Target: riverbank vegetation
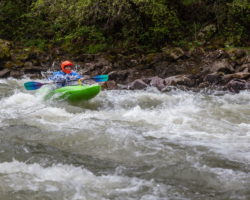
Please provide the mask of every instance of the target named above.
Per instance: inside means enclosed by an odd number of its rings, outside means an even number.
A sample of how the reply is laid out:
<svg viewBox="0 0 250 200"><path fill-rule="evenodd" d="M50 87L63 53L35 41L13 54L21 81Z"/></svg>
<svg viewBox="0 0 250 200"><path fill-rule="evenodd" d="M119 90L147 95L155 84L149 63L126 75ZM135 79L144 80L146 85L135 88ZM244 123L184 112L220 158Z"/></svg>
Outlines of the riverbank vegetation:
<svg viewBox="0 0 250 200"><path fill-rule="evenodd" d="M243 47L249 47L250 35L250 5L249 0L177 0L175 1L167 0L74 0L70 1L66 0L2 0L0 3L0 38L13 41L28 46L36 46L45 50L52 47L61 47L65 50L72 53L95 53L112 49L125 49L129 51L133 51L154 52L166 46L190 47L197 46L205 46L209 48L220 48L240 46Z"/></svg>

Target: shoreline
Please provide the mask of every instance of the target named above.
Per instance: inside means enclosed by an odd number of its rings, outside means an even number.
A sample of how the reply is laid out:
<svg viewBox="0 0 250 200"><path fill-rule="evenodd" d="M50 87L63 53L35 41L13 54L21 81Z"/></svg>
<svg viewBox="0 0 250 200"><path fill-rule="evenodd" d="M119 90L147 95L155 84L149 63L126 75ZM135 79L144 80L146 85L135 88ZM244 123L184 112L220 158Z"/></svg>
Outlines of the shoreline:
<svg viewBox="0 0 250 200"><path fill-rule="evenodd" d="M10 41L0 40L0 78L14 77L18 79L25 75L31 78L42 78L41 72L45 72L49 70L59 70L60 62L64 60L72 60L75 64L79 73L93 76L103 74L108 74L111 79L103 84L105 89L144 89L149 86L155 87L160 91L169 91L173 86L183 90L187 90L198 91L205 88L232 92L237 93L243 90L250 90L250 51L239 48L207 50L201 47L190 50L185 50L179 47L163 48L161 52L146 54L141 53L115 52L109 52L96 54L67 55L58 50L54 49L49 52L44 52L34 47L25 48L21 47L15 47Z"/></svg>

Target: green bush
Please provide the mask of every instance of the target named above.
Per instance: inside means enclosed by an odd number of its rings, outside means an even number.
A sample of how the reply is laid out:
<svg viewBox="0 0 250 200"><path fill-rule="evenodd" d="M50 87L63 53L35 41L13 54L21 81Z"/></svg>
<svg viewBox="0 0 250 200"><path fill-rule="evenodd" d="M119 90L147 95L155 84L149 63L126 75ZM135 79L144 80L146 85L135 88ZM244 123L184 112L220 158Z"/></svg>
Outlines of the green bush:
<svg viewBox="0 0 250 200"><path fill-rule="evenodd" d="M249 39L250 9L249 0L179 0L175 1L167 0L78 0L71 1L65 0L28 0L24 1L14 0L1 0L0 5L0 38L22 42L28 45L33 45L44 49L48 44L60 46L71 52L96 52L105 50L108 48L115 47L131 49L143 49L146 51L156 51L167 45L179 45L183 46L199 42L196 37L200 31L211 24L216 26L216 31L207 38L207 40L214 40L223 38L226 45L233 46L245 46L249 45Z"/></svg>

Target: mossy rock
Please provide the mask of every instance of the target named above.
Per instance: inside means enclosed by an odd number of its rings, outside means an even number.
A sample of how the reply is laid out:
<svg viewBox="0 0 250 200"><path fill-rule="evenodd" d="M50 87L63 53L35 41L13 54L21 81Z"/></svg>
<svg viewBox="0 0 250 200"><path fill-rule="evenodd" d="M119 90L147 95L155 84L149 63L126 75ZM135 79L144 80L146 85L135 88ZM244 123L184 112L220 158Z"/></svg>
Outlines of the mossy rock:
<svg viewBox="0 0 250 200"><path fill-rule="evenodd" d="M7 61L4 65L5 68L9 68L13 69L14 67L14 69L23 67L24 65L25 64L21 61Z"/></svg>
<svg viewBox="0 0 250 200"><path fill-rule="evenodd" d="M41 56L43 52L38 49L34 47L30 47L26 48L19 47L19 48L11 50L10 55L11 53L11 59L16 62L17 61L27 61L29 59L34 58L32 59L37 59Z"/></svg>
<svg viewBox="0 0 250 200"><path fill-rule="evenodd" d="M185 54L183 50L181 48L177 47L173 48L162 48L162 50L166 57L172 59L172 60L176 60L180 58Z"/></svg>
<svg viewBox="0 0 250 200"><path fill-rule="evenodd" d="M8 59L10 57L10 53L11 43L8 41L0 39L0 59Z"/></svg>
<svg viewBox="0 0 250 200"><path fill-rule="evenodd" d="M145 63L149 64L153 62L158 59L158 57L161 55L158 53L150 53L149 55L148 53L144 59Z"/></svg>
<svg viewBox="0 0 250 200"><path fill-rule="evenodd" d="M247 55L249 53L245 50L240 48L227 48L225 51L227 52L229 56L232 60L236 60L241 58Z"/></svg>
<svg viewBox="0 0 250 200"><path fill-rule="evenodd" d="M14 49L16 50L12 50L11 53L11 59L14 61L23 61L27 60L29 56L29 52L26 51L22 49Z"/></svg>

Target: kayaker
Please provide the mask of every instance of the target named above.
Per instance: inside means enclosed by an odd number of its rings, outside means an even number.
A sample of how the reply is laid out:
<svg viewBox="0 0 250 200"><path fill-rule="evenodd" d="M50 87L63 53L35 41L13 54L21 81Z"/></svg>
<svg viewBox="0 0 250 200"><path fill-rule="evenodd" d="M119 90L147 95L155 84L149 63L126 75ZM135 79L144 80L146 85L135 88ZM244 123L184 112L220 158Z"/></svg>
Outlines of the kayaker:
<svg viewBox="0 0 250 200"><path fill-rule="evenodd" d="M86 79L88 78L88 76L84 76L84 77L80 75L76 72L72 70L72 67L75 65L70 61L63 61L61 64L61 71L59 71L53 72L52 76L48 78L53 81L57 84L57 87L61 87L71 85L76 85L76 81L81 82Z"/></svg>

